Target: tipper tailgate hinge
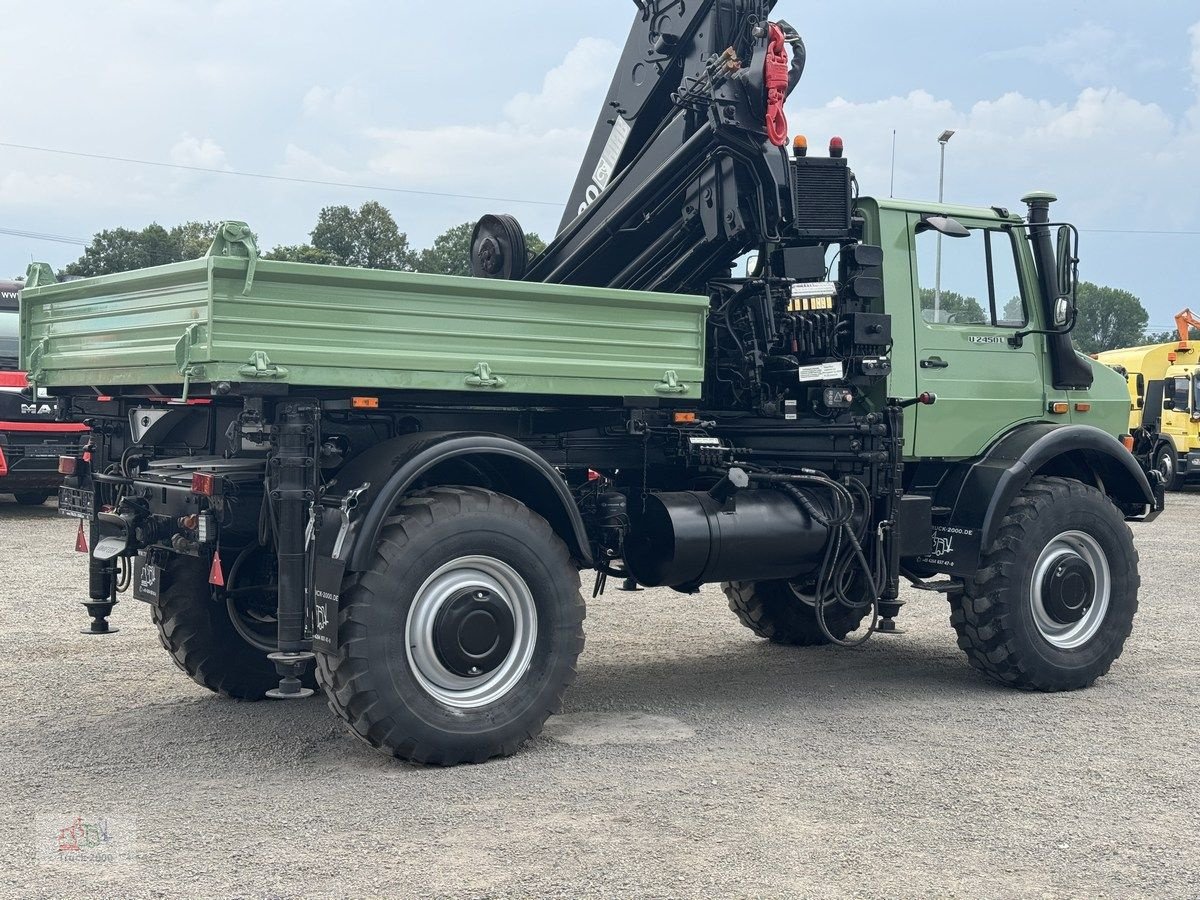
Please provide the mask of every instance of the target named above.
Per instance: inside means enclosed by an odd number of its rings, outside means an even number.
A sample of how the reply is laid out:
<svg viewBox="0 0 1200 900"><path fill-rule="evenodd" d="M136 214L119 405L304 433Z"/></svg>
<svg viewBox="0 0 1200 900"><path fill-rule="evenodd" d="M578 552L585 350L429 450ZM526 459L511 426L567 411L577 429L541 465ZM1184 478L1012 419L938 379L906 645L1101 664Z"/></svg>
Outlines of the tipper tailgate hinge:
<svg viewBox="0 0 1200 900"><path fill-rule="evenodd" d="M248 363L239 369L239 375L246 378L259 379L286 379L290 373L287 368L273 364L265 351L255 351L251 356Z"/></svg>
<svg viewBox="0 0 1200 900"><path fill-rule="evenodd" d="M473 374L466 377L465 382L467 386L472 387L500 389L507 385L506 380L492 372L488 363L482 362L475 367Z"/></svg>
<svg viewBox="0 0 1200 900"><path fill-rule="evenodd" d="M688 393L690 389L688 385L681 382L677 373L673 370L668 370L664 375L662 381L656 385L654 389L657 393L667 395L680 395Z"/></svg>
<svg viewBox="0 0 1200 900"><path fill-rule="evenodd" d="M208 257L221 257L244 258L248 260L247 271L242 296L249 296L253 287L260 252L254 234L246 223L233 221L221 223L208 253Z"/></svg>
<svg viewBox="0 0 1200 900"><path fill-rule="evenodd" d="M192 378L202 374L203 369L195 364L192 359L193 348L197 346L203 340L203 330L201 325L196 322L187 327L184 333L175 346L175 357L177 369L184 378L182 398L179 402L184 403L188 401Z"/></svg>

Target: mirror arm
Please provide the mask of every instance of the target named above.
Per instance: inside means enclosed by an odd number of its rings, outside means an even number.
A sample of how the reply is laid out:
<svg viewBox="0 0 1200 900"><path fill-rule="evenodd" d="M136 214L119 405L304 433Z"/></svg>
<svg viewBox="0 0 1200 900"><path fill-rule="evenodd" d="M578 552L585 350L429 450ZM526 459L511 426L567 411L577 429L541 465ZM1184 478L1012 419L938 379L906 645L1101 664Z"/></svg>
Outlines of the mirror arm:
<svg viewBox="0 0 1200 900"><path fill-rule="evenodd" d="M1076 328L1078 321L1078 313L1074 306L1070 321L1060 329L1030 329L1019 331L1007 340L1009 345L1017 349L1023 347L1024 339L1029 336L1040 334L1054 336L1071 334Z"/></svg>
<svg viewBox="0 0 1200 900"><path fill-rule="evenodd" d="M1069 322L1061 328L1053 329L1029 329L1021 331L1009 338L1008 344L1017 349L1023 347L1025 337L1040 334L1052 336L1069 335L1076 329L1078 322L1078 301L1079 267L1080 259L1078 253L1080 234L1077 227L1070 223L1047 223L1036 226L1047 229L1067 227L1071 229L1075 236L1076 252L1072 254L1071 262L1073 277L1071 297L1071 316ZM1032 223L1022 222L1009 222L1002 225L1003 229L1020 230L1028 230L1035 227Z"/></svg>

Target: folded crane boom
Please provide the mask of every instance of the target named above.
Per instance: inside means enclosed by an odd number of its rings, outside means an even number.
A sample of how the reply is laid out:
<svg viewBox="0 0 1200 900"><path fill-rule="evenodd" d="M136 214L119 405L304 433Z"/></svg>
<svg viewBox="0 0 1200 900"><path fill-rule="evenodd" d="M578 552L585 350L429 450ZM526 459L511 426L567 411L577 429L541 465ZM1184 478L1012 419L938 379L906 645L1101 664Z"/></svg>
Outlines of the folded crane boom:
<svg viewBox="0 0 1200 900"><path fill-rule="evenodd" d="M524 265L524 249L513 220L489 216L476 235L475 274L543 282L676 292L706 293L709 280L728 276L735 261L747 251L784 240L795 217L783 101L799 82L806 61L803 41L790 25L768 21L775 0L706 0L699 2L638 2L639 10L571 195L559 235L541 256Z"/></svg>

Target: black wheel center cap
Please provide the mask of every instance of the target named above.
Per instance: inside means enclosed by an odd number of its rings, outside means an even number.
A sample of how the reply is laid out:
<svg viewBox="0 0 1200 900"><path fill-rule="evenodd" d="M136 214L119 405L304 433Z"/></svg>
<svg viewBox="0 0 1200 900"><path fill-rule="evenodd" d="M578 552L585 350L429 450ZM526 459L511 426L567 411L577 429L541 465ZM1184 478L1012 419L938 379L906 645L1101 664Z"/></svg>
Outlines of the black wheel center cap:
<svg viewBox="0 0 1200 900"><path fill-rule="evenodd" d="M507 603L492 592L482 589L472 589L455 594L439 611L433 626L433 644L438 658L449 671L459 676L468 678L481 677L493 671L503 663L512 648L515 635L515 620Z"/></svg>
<svg viewBox="0 0 1200 900"><path fill-rule="evenodd" d="M1070 557L1058 562L1044 577L1042 588L1043 605L1049 616L1056 622L1067 625L1081 621L1096 600L1096 581L1092 570L1082 558Z"/></svg>

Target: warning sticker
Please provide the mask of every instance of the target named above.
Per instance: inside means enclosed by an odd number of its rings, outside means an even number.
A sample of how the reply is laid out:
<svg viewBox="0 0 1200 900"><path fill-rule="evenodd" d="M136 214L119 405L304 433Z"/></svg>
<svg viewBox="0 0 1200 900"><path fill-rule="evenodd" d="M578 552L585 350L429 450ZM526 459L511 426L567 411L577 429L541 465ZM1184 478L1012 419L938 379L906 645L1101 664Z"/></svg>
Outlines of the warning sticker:
<svg viewBox="0 0 1200 900"><path fill-rule="evenodd" d="M831 362L817 365L803 366L799 368L799 382L804 383L834 381L845 380L845 367L843 362Z"/></svg>

